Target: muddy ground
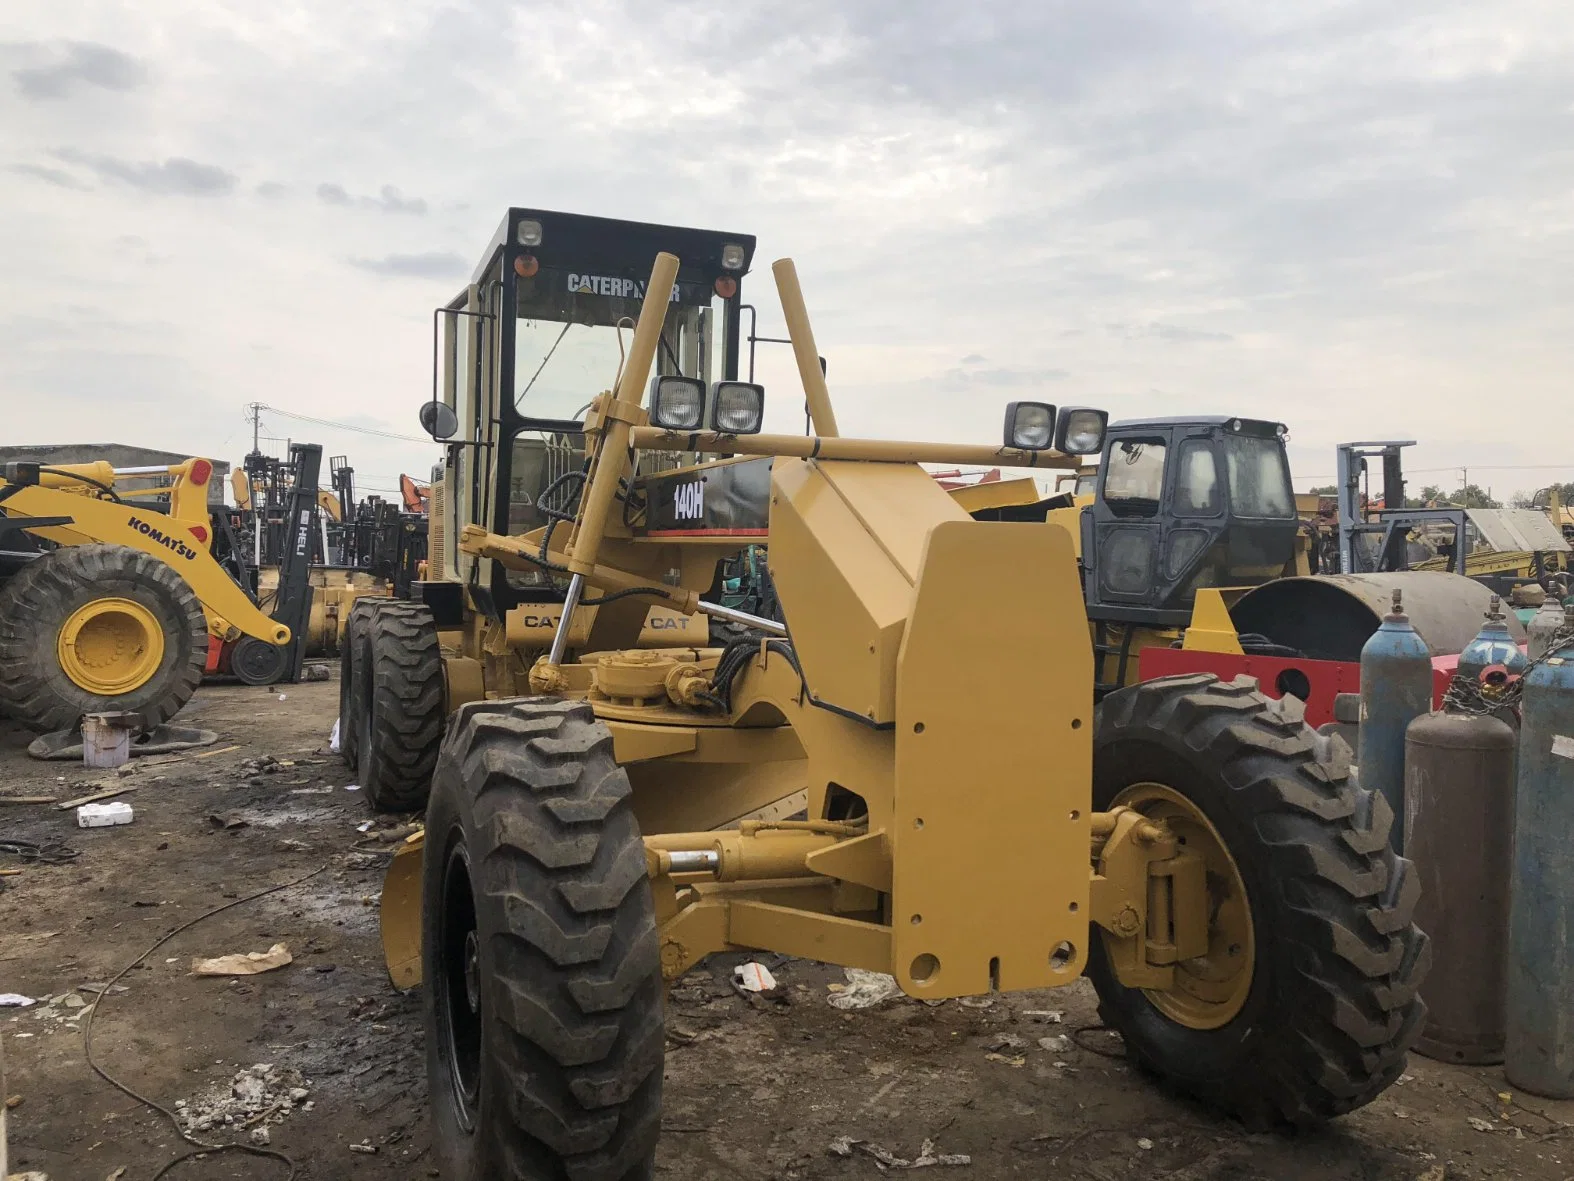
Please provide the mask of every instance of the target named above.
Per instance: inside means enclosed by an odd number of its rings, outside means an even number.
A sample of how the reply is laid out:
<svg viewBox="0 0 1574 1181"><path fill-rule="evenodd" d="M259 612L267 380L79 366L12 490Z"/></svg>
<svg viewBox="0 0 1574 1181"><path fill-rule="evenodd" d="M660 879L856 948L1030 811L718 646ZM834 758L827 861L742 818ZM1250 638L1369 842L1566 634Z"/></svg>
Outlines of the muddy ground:
<svg viewBox="0 0 1574 1181"><path fill-rule="evenodd" d="M426 1178L431 1170L418 997L396 994L382 971L375 906L388 845L357 829L371 816L343 766L325 747L338 702L333 682L269 689L204 687L181 720L217 732L218 744L181 757L137 759L126 778L27 758L23 733L0 728L0 796L82 796L101 778L137 784L132 826L80 831L71 814L46 805L0 805L0 840L63 841L80 854L68 864L39 866L0 853L0 868L22 868L0 895L0 991L58 999L26 1009L0 1008L12 1117L12 1170L38 1170L55 1181L146 1181L186 1148L165 1118L96 1077L84 1059L82 1002L162 935L215 906L325 866L303 885L219 913L174 938L123 979L94 1015L94 1058L112 1075L164 1106L200 1110L206 1093L230 1094L238 1071L271 1066L265 1121L247 1129L245 1112L205 1134L243 1140L259 1125L304 1178ZM828 1005L843 974L823 965L766 958L784 987L782 1003L743 998L728 985L729 964L709 964L674 990L659 1176L758 1180L872 1178L885 1171L872 1147L911 1161L930 1140L936 1154L966 1154L969 1165L934 1166L957 1178L1263 1178L1327 1181L1509 1177L1574 1179L1574 1107L1510 1093L1499 1068L1459 1069L1412 1056L1408 1074L1380 1100L1315 1136L1257 1135L1168 1094L1121 1061L1115 1039L1098 1031L1089 988L929 1006L900 998L851 1012ZM282 941L295 959L288 967L241 981L189 975L192 957L265 950ZM284 1179L282 1162L227 1154L178 1166L172 1178ZM256 775L245 766L264 755L294 764Z"/></svg>

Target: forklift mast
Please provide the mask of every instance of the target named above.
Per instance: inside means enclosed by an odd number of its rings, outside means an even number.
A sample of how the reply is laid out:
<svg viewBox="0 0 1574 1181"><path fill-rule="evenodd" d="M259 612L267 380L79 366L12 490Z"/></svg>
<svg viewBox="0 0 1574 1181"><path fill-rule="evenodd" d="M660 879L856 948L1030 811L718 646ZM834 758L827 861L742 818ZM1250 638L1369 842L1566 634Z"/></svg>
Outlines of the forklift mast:
<svg viewBox="0 0 1574 1181"><path fill-rule="evenodd" d="M290 628L291 636L285 655L285 674L279 679L291 682L299 681L313 597L309 576L319 508L318 499L322 453L321 445L298 443L290 446L290 463L294 472L293 484L287 495L278 561L278 586L273 617Z"/></svg>

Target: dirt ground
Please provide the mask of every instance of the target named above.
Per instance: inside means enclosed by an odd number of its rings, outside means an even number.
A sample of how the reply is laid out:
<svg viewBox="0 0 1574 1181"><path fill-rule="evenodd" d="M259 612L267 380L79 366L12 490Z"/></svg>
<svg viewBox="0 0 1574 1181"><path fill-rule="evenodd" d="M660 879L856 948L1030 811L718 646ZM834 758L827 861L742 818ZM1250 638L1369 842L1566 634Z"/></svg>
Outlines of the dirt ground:
<svg viewBox="0 0 1574 1181"><path fill-rule="evenodd" d="M0 728L0 796L84 796L101 780L136 784L132 826L78 831L72 813L44 805L0 805L0 840L63 841L80 854L66 865L32 865L0 853L0 868L22 868L0 895L0 991L56 999L30 1008L0 1008L12 1119L12 1169L64 1181L147 1181L186 1147L165 1118L96 1077L84 1059L82 1002L165 933L218 905L325 866L304 884L225 910L177 936L124 978L94 1014L94 1057L110 1074L162 1105L197 1110L208 1092L229 1094L238 1071L271 1066L269 1146L294 1160L299 1178L436 1177L430 1163L419 997L395 993L382 969L375 907L389 844L357 829L372 817L340 761L325 749L338 701L332 681L268 690L231 686L205 687L180 720L216 731L218 744L180 756L138 758L127 777L28 759L21 731ZM889 1170L880 1152L911 1162L930 1140L934 1154L966 1154L971 1163L933 1166L957 1177L1342 1181L1505 1177L1574 1179L1574 1106L1510 1093L1500 1069L1454 1068L1414 1056L1403 1080L1371 1106L1312 1136L1257 1135L1167 1093L1121 1061L1115 1038L1095 1030L1094 1000L1087 986L930 1006L901 998L849 1012L828 1005L844 974L823 965L765 957L782 984L780 1002L744 997L729 986L730 964L708 963L674 989L659 1177L775 1179L870 1178ZM191 957L266 950L282 941L295 958L287 967L240 981L190 975ZM282 1162L230 1154L181 1164L170 1177L283 1179ZM265 755L291 764L258 775L243 766ZM245 1118L203 1135L246 1140Z"/></svg>

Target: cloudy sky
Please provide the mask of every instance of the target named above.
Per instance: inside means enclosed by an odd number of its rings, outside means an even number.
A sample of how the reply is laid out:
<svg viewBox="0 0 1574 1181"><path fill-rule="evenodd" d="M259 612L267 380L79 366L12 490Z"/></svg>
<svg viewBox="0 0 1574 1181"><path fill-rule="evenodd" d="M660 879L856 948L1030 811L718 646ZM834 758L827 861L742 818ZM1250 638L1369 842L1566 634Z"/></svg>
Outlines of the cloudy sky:
<svg viewBox="0 0 1574 1181"><path fill-rule="evenodd" d="M408 435L430 382L430 309L457 290L510 203L751 232L761 239L751 294L776 316L767 262L791 254L802 276L845 433L991 441L1010 398L1100 404L1118 416L1235 412L1287 421L1299 486L1331 478L1335 441L1399 436L1422 440L1409 462L1423 482L1450 483L1453 464L1501 494L1574 476L1574 9L1564 0L1037 0L912 0L459 2L221 4L155 0L9 0L0 10L0 202L7 243L0 299L0 442L115 440L237 460L249 445L248 402ZM265 435L319 439L380 487L431 465L431 447L264 414ZM764 371L783 411L799 402L781 356Z"/></svg>

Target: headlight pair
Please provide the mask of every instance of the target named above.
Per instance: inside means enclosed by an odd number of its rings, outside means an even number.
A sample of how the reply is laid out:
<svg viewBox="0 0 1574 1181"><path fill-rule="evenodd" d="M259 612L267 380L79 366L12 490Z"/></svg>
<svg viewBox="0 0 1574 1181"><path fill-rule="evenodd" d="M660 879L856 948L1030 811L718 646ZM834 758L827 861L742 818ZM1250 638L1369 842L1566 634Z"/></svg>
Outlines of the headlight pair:
<svg viewBox="0 0 1574 1181"><path fill-rule="evenodd" d="M652 379L649 395L649 414L651 424L663 429L689 431L708 429L718 433L736 435L760 433L763 423L763 386L742 381L716 381L710 388L708 398L705 383L695 378L665 376Z"/></svg>
<svg viewBox="0 0 1574 1181"><path fill-rule="evenodd" d="M1101 451L1109 415L1105 411L1083 407L1063 407L1058 410L1053 404L1025 401L1011 402L1006 409L1004 428L1004 446L1033 451L1053 448L1064 453L1082 455Z"/></svg>

